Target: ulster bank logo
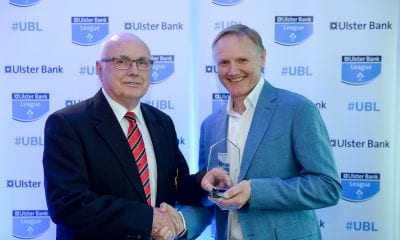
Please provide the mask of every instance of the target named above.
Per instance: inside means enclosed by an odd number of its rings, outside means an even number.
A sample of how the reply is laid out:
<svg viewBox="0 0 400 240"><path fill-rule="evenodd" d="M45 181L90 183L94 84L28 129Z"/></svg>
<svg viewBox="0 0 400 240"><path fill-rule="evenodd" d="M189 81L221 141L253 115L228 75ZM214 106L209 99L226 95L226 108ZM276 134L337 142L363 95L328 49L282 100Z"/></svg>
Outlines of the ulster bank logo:
<svg viewBox="0 0 400 240"><path fill-rule="evenodd" d="M108 17L71 17L72 33L72 41L74 44L86 46L94 45L98 43L108 35L109 31L109 21Z"/></svg>
<svg viewBox="0 0 400 240"><path fill-rule="evenodd" d="M342 71L341 76L343 84L344 83L352 85L361 85L366 84L374 80L378 76L379 76L381 72L382 56L342 56Z"/></svg>
<svg viewBox="0 0 400 240"><path fill-rule="evenodd" d="M215 4L223 6L232 6L240 3L243 0L213 0L212 2Z"/></svg>
<svg viewBox="0 0 400 240"><path fill-rule="evenodd" d="M40 0L9 0L9 3L12 5L20 7L29 7L34 5L40 2Z"/></svg>
<svg viewBox="0 0 400 240"><path fill-rule="evenodd" d="M154 61L152 69L151 76L150 84L155 84L160 83L164 81L170 76L174 73L174 55L152 55L152 58Z"/></svg>
<svg viewBox="0 0 400 240"><path fill-rule="evenodd" d="M12 93L12 119L23 122L29 122L34 121L38 119L49 111L49 93Z"/></svg>
<svg viewBox="0 0 400 240"><path fill-rule="evenodd" d="M275 16L275 42L279 44L288 46L297 45L301 43L311 36L313 32L313 16Z"/></svg>
<svg viewBox="0 0 400 240"><path fill-rule="evenodd" d="M341 183L343 187L342 199L349 201L356 202L366 201L371 198L379 192L380 188L380 174L376 173L341 173Z"/></svg>
<svg viewBox="0 0 400 240"><path fill-rule="evenodd" d="M13 227L13 236L17 238L24 239L31 239L36 238L42 235L50 226L50 218L48 214L48 210L13 210L12 214L13 220L12 229Z"/></svg>

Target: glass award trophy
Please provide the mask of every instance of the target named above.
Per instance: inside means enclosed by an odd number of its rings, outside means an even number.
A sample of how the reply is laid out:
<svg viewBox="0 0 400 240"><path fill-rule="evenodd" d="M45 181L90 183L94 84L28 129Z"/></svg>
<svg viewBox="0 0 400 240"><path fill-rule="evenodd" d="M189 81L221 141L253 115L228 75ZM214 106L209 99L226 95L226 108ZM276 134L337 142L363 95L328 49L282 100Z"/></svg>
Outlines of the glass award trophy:
<svg viewBox="0 0 400 240"><path fill-rule="evenodd" d="M213 184L213 188L209 195L211 197L215 198L219 198L223 197L223 193L234 184L237 183L239 173L240 165L240 150L236 145L226 138L225 138L210 146L207 170L208 171L215 168L219 168L221 175L216 180Z"/></svg>

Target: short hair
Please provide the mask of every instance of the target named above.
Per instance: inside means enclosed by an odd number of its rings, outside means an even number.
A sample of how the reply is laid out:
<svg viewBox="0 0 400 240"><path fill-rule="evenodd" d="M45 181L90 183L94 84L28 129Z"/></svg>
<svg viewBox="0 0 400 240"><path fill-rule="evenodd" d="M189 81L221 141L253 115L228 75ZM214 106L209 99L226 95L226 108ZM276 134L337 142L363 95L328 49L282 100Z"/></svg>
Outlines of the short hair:
<svg viewBox="0 0 400 240"><path fill-rule="evenodd" d="M215 38L212 44L212 49L222 37L228 34L232 34L240 36L246 36L251 40L252 40L257 47L260 51L261 52L265 50L264 45L263 47L262 39L258 32L251 28L245 25L241 24L234 24L224 29L220 32L218 34Z"/></svg>

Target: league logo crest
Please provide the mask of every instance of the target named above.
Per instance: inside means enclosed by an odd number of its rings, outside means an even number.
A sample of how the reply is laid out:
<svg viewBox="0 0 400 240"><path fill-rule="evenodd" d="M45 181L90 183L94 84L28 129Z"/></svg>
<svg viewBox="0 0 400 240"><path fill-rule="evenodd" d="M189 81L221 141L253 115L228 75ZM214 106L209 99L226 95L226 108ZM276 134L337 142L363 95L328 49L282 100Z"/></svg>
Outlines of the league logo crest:
<svg viewBox="0 0 400 240"><path fill-rule="evenodd" d="M313 34L313 16L275 16L275 42L279 44L288 46L297 45L303 42Z"/></svg>
<svg viewBox="0 0 400 240"><path fill-rule="evenodd" d="M374 80L378 76L379 76L381 72L381 68L382 56L342 56L342 82L347 84L354 85L361 85L366 84Z"/></svg>
<svg viewBox="0 0 400 240"><path fill-rule="evenodd" d="M170 76L174 73L174 55L153 55L152 58L154 61L151 74L150 84L156 84L160 83L164 81Z"/></svg>
<svg viewBox="0 0 400 240"><path fill-rule="evenodd" d="M48 210L13 210L13 231L12 233L14 237L22 239L31 239L36 238L43 234L49 228L50 224L50 218L48 215Z"/></svg>
<svg viewBox="0 0 400 240"><path fill-rule="evenodd" d="M232 6L240 3L243 0L213 0L212 2L215 4L223 6Z"/></svg>
<svg viewBox="0 0 400 240"><path fill-rule="evenodd" d="M376 173L341 173L341 181L343 188L342 199L349 201L356 202L366 201L372 197L379 192L380 188L380 174Z"/></svg>
<svg viewBox="0 0 400 240"><path fill-rule="evenodd" d="M71 17L72 35L72 42L78 45L87 46L94 45L98 43L108 35L109 31L109 21L108 17Z"/></svg>
<svg viewBox="0 0 400 240"><path fill-rule="evenodd" d="M12 5L20 7L29 7L34 5L40 2L40 0L9 0L9 3Z"/></svg>
<svg viewBox="0 0 400 240"><path fill-rule="evenodd" d="M12 119L23 122L29 122L34 121L38 119L49 111L49 93L12 93Z"/></svg>

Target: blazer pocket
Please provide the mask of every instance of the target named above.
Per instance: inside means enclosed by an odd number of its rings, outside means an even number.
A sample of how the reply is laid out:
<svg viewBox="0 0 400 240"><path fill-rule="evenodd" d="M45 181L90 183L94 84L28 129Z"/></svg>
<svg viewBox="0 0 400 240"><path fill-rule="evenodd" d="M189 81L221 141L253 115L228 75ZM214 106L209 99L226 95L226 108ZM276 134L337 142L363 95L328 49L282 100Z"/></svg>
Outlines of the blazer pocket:
<svg viewBox="0 0 400 240"><path fill-rule="evenodd" d="M313 221L306 221L302 222L299 222L292 224L284 226L277 227L276 230L277 239L280 240L315 240L320 239L320 233L318 224L317 224Z"/></svg>

